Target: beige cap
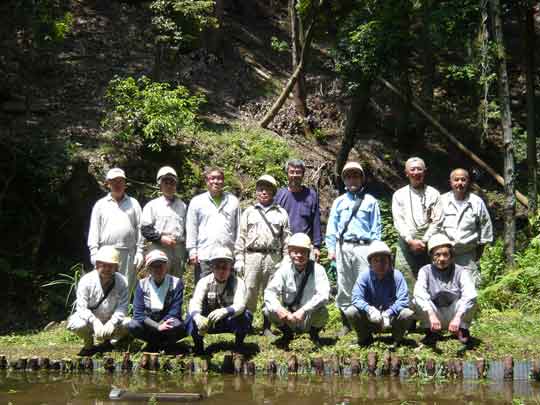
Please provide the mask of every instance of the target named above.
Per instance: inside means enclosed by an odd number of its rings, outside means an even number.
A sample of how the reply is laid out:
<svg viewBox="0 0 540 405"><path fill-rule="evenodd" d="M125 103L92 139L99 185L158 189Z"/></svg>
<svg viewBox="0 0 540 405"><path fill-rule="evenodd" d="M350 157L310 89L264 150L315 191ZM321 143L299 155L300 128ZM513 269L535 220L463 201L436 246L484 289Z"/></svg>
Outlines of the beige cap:
<svg viewBox="0 0 540 405"><path fill-rule="evenodd" d="M232 254L231 249L230 249L226 247L218 247L214 249L213 250L209 259L210 261L221 260L228 260L232 262L234 260Z"/></svg>
<svg viewBox="0 0 540 405"><path fill-rule="evenodd" d="M175 178L175 179L178 177L176 172L172 167L168 166L163 166L165 167L161 167L158 172L156 178L157 182L160 182L160 179L165 176L171 176Z"/></svg>
<svg viewBox="0 0 540 405"><path fill-rule="evenodd" d="M355 162L347 162L343 168L341 173L342 177L343 177L346 172L349 171L357 171L361 172L362 175L364 175L364 171L362 167L359 163Z"/></svg>
<svg viewBox="0 0 540 405"><path fill-rule="evenodd" d="M256 183L257 184L262 182L271 184L274 188L277 188L277 182L273 176L265 174L265 175L260 176L257 180Z"/></svg>
<svg viewBox="0 0 540 405"><path fill-rule="evenodd" d="M158 261L168 263L168 258L166 254L162 251L158 249L156 249L151 251L146 255L145 260L145 266L149 266L153 263Z"/></svg>
<svg viewBox="0 0 540 405"><path fill-rule="evenodd" d="M106 180L112 180L116 178L122 178L126 179L125 171L119 168L113 168L108 171L106 176Z"/></svg>
<svg viewBox="0 0 540 405"><path fill-rule="evenodd" d="M296 247L308 249L311 249L311 241L308 235L304 233L295 233L295 234L291 236L288 242L288 246L291 247Z"/></svg>
<svg viewBox="0 0 540 405"><path fill-rule="evenodd" d="M367 260L369 261L371 257L378 254L380 255L384 254L385 255L391 256L392 253L390 249L386 243L382 241L375 240L369 245L367 255Z"/></svg>
<svg viewBox="0 0 540 405"><path fill-rule="evenodd" d="M114 264L120 264L120 255L118 251L115 247L111 246L101 246L98 251L95 258L96 263L98 262Z"/></svg>
<svg viewBox="0 0 540 405"><path fill-rule="evenodd" d="M431 253L431 251L435 248L445 246L453 247L453 242L444 234L440 233L434 235L429 239L428 244L428 252Z"/></svg>

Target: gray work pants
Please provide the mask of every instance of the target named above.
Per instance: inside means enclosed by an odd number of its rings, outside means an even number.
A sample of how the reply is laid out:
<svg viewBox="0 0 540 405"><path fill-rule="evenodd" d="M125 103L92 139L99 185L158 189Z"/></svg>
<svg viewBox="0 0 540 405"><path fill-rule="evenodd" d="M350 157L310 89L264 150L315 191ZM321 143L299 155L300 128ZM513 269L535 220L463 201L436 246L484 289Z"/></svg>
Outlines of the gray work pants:
<svg viewBox="0 0 540 405"><path fill-rule="evenodd" d="M430 259L427 253L415 254L410 250L406 241L399 239L397 248L394 268L400 271L403 275L407 284L409 295L409 299L412 299L414 289L419 269L425 265L430 263Z"/></svg>
<svg viewBox="0 0 540 405"><path fill-rule="evenodd" d="M75 334L81 338L84 342L84 347L91 347L94 343L94 331L92 323L80 318L78 314L75 313L69 317L67 323L67 329ZM112 336L112 340L118 340L127 335L128 333L128 325L131 319L126 317L120 324L116 325L115 329Z"/></svg>
<svg viewBox="0 0 540 405"><path fill-rule="evenodd" d="M257 308L259 294L263 294L265 289L268 285L277 268L276 266L281 262L281 254L275 253L247 252L244 259L244 280L246 288L246 308L254 315Z"/></svg>
<svg viewBox="0 0 540 405"><path fill-rule="evenodd" d="M117 248L120 255L120 261L119 265L118 272L125 276L128 284L129 297L131 297L136 287L138 279L137 278L137 271L134 264L136 252L136 248L131 249L123 248Z"/></svg>
<svg viewBox="0 0 540 405"><path fill-rule="evenodd" d="M352 291L359 274L363 271L369 270L369 264L367 260L367 254L369 245L362 245L345 242L342 244L337 243L336 250L337 284L336 306L344 312L352 303Z"/></svg>
<svg viewBox="0 0 540 405"><path fill-rule="evenodd" d="M476 248L471 250L465 251L456 250L455 255L455 263L465 268L469 272L474 283L476 288L480 287L481 279L481 274L480 274L476 252Z"/></svg>
<svg viewBox="0 0 540 405"><path fill-rule="evenodd" d="M446 307L437 307L433 308L435 314L440 321L442 330L447 330L450 323L456 314L458 307L457 305L458 299L450 305ZM414 318L420 321L420 327L428 329L431 328L431 324L428 311L422 309L413 299L413 305L415 313ZM460 328L469 329L473 317L477 307L475 304L463 314L461 319Z"/></svg>
<svg viewBox="0 0 540 405"><path fill-rule="evenodd" d="M303 321L296 323L280 320L275 311L270 311L265 307L263 311L264 315L268 317L271 323L279 327L286 325L294 332L306 333L309 332L312 327L318 329L322 329L326 324L328 320L329 316L326 306L323 306L306 315Z"/></svg>
<svg viewBox="0 0 540 405"><path fill-rule="evenodd" d="M359 311L356 307L352 306L345 311L345 315L356 332L358 337L358 341L362 342L369 338L374 333L378 333L390 330L395 341L400 341L404 336L406 332L409 328L412 322L414 313L411 309L407 308L402 309L398 315L398 316L391 318L389 329L383 330L380 324L376 324L369 321L366 311Z"/></svg>
<svg viewBox="0 0 540 405"><path fill-rule="evenodd" d="M167 255L169 262L169 274L177 277L181 279L183 278L183 274L186 258L186 250L184 242L178 242L176 246L172 247L167 246L157 243L151 243L148 250L149 251L156 249L163 251Z"/></svg>

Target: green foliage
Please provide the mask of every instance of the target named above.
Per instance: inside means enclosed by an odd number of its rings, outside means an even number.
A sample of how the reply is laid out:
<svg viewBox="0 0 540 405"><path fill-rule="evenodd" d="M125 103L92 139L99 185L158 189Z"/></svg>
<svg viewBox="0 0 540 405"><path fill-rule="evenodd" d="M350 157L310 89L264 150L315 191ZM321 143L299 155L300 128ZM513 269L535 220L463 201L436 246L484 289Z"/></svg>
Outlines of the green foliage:
<svg viewBox="0 0 540 405"><path fill-rule="evenodd" d="M131 77L124 79L116 77L109 84L105 98L112 107L104 121L104 126L109 129L120 139L127 142L139 142L148 149L154 151L161 151L163 147L176 141L182 134L195 132L199 127L197 112L206 99L201 95L191 95L188 89L182 86L173 88L167 83L152 82L149 78L144 76L137 80Z"/></svg>
<svg viewBox="0 0 540 405"><path fill-rule="evenodd" d="M287 42L285 41L279 40L276 36L272 36L271 39L271 44L270 42L271 47L274 51L282 53L282 52L286 52L289 50L289 46Z"/></svg>
<svg viewBox="0 0 540 405"><path fill-rule="evenodd" d="M482 286L488 286L496 282L504 273L506 266L503 239L497 239L493 245L486 247L480 260L480 265L482 280Z"/></svg>
<svg viewBox="0 0 540 405"><path fill-rule="evenodd" d="M215 0L155 0L149 5L153 13L152 24L157 33L156 42L167 44L174 48L192 48L203 30L208 27L213 27L217 25L217 21L213 14Z"/></svg>
<svg viewBox="0 0 540 405"><path fill-rule="evenodd" d="M19 21L24 21L24 25L29 28L35 44L39 46L51 43L63 41L72 30L73 26L73 16L71 12L66 11L67 5L67 1L63 0L37 0L33 1L27 0L22 0L15 3L14 18Z"/></svg>
<svg viewBox="0 0 540 405"><path fill-rule="evenodd" d="M60 273L57 279L44 284L40 287L47 287L64 286L68 288L65 301L65 305L67 308L72 296L76 290L77 285L81 277L84 272L84 267L82 263L78 263L70 268L70 273ZM73 306L75 303L73 301Z"/></svg>
<svg viewBox="0 0 540 405"><path fill-rule="evenodd" d="M395 252L399 236L393 224L393 220L391 208L391 201L384 199L379 199L379 205L381 213L382 233L382 240Z"/></svg>

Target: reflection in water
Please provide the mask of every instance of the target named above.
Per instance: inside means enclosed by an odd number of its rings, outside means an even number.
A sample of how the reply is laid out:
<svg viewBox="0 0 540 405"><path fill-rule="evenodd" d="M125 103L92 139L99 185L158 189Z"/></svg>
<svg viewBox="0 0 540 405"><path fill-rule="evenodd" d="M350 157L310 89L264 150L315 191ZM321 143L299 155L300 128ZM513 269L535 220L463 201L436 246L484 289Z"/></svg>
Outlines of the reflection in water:
<svg viewBox="0 0 540 405"><path fill-rule="evenodd" d="M329 404L392 403L419 402L445 404L472 403L499 403L503 401L509 403L517 397L534 402L540 401L540 384L526 381L497 381L451 380L443 382L377 377L291 376L287 377L271 376L218 376L140 372L135 375L98 373L86 374L63 374L56 372L5 372L0 372L0 403L27 404L43 403L98 404L130 404L126 402L112 402L107 397L112 386L135 392L200 392L205 395L204 404L230 405L234 402L257 404L280 404L284 403L305 404L324 403Z"/></svg>

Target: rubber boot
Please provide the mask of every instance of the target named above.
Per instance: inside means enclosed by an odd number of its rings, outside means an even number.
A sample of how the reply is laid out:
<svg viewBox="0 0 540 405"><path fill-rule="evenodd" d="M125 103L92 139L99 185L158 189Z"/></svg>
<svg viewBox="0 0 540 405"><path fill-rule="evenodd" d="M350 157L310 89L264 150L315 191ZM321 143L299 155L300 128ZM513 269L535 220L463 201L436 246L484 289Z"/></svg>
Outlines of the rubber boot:
<svg viewBox="0 0 540 405"><path fill-rule="evenodd" d="M194 353L197 355L204 355L205 353L204 345L204 341L202 337L198 336L193 336L194 346Z"/></svg>
<svg viewBox="0 0 540 405"><path fill-rule="evenodd" d="M344 311L340 310L340 313L343 326L337 334L337 335L339 338L343 337L351 331L351 328L350 323L345 314Z"/></svg>
<svg viewBox="0 0 540 405"><path fill-rule="evenodd" d="M276 338L276 337L272 332L270 328L271 328L271 323L268 317L267 316L263 316L263 326L262 335L271 338Z"/></svg>
<svg viewBox="0 0 540 405"><path fill-rule="evenodd" d="M318 347L322 346L321 345L321 342L319 334L320 334L321 328L319 328L311 327L309 333L310 338L313 343Z"/></svg>
<svg viewBox="0 0 540 405"><path fill-rule="evenodd" d="M244 348L244 342L246 335L244 334L237 334L239 333L235 334L235 344L234 351L241 354Z"/></svg>

